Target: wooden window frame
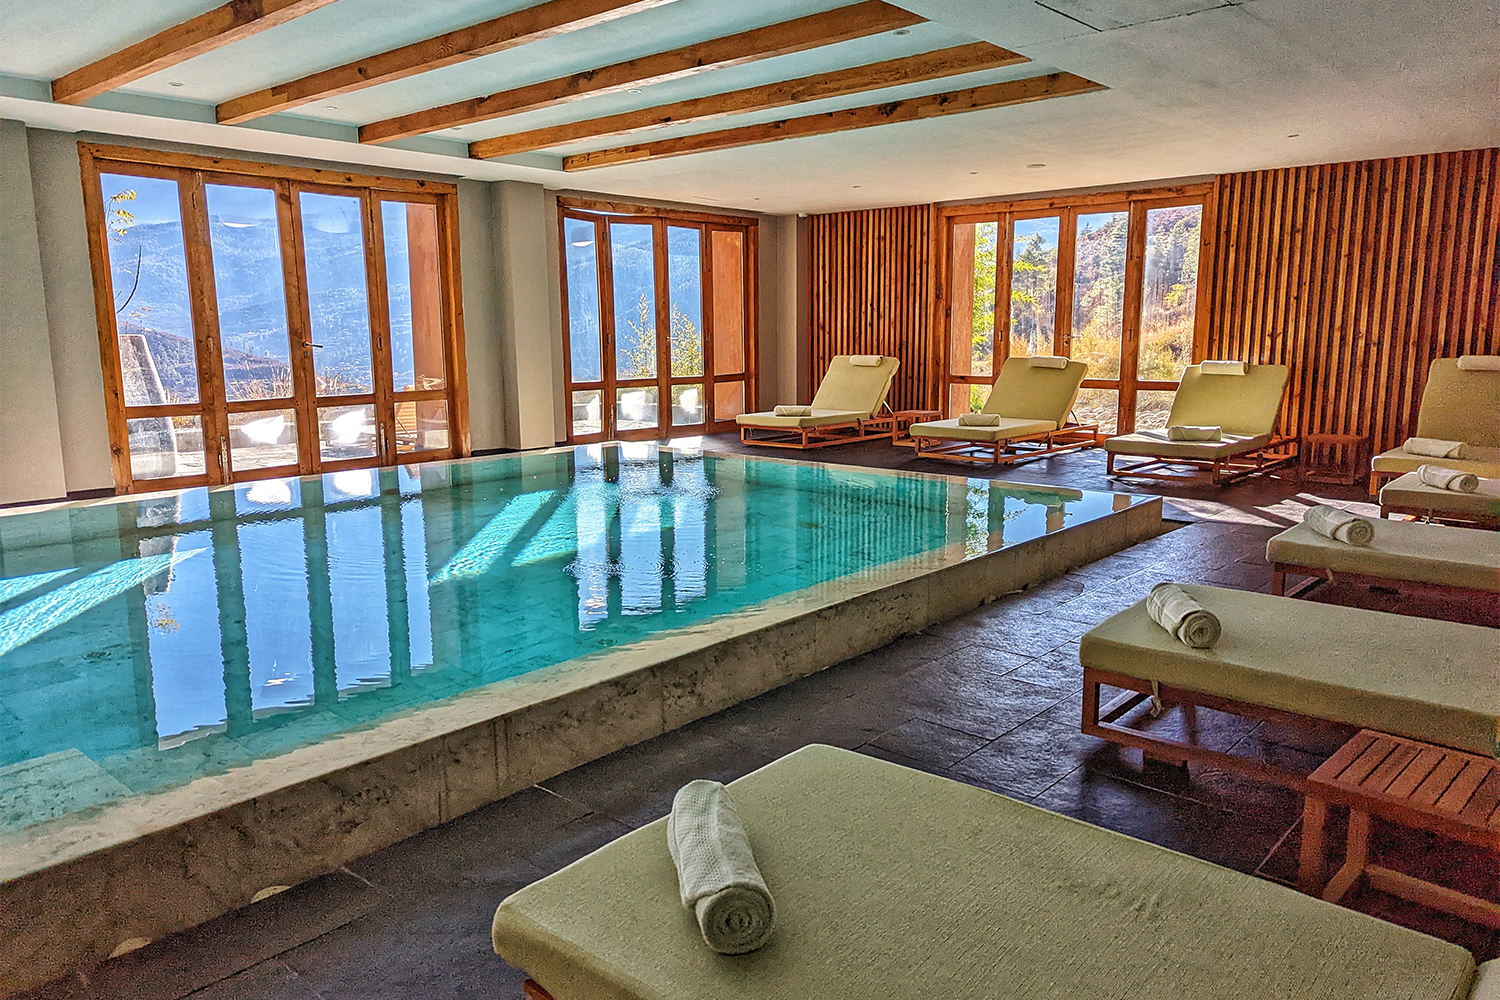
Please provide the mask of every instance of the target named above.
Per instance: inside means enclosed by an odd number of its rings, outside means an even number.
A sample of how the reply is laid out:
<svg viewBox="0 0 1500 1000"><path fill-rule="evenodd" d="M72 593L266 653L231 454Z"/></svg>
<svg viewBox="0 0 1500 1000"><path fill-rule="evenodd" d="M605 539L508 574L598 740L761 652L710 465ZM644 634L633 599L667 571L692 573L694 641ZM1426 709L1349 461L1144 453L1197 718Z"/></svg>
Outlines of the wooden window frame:
<svg viewBox="0 0 1500 1000"><path fill-rule="evenodd" d="M450 184L227 159L219 157L82 142L78 143L113 472L117 494L125 494L467 457L471 450L459 261L457 187ZM178 184L190 309L199 385L198 403L144 407L126 406L100 177L103 172L164 179ZM219 319L205 191L208 184L269 190L276 196L293 391L289 398L227 401L220 354ZM372 392L340 397L316 397L299 198L305 192L357 197L361 201L371 342ZM390 336L380 204L386 200L435 205L445 385L443 389L396 392L390 383ZM138 480L132 475L127 420L159 415L199 415L204 428L204 474ZM293 410L298 424L296 464L234 472L227 451L229 415L268 410ZM320 406L373 404L378 418L375 457L324 461L319 454L317 411ZM391 417L398 402L442 399L448 401L449 448L400 453Z"/></svg>
<svg viewBox="0 0 1500 1000"><path fill-rule="evenodd" d="M734 418L716 419L714 411L716 383L741 383L744 387L744 412L751 412L756 402L758 339L758 218L735 216L575 198L559 198L557 214L563 356L563 384L569 444L585 444L613 440L666 440L673 437L734 431ZM652 226L658 367L655 378L622 380L615 375L615 336L612 255L606 251L611 223ZM669 358L670 310L667 240L667 228L693 229L700 233L700 285L702 301L703 374L696 376L671 376L670 363L662 364L660 359ZM601 380L573 381L566 224L569 219L594 226L600 345ZM741 234L743 258L742 291L743 366L739 372L715 373L714 350L712 233L727 231ZM655 387L658 392L658 420L655 428L610 432L618 388ZM671 387L683 385L703 386L704 423L678 426L671 422ZM575 434L572 416L573 392L600 391L601 431L593 434Z"/></svg>
<svg viewBox="0 0 1500 1000"><path fill-rule="evenodd" d="M1146 213L1153 209L1192 206L1202 206L1198 276L1191 361L1202 361L1208 341L1208 311L1204 268L1213 251L1215 199L1213 182L1191 184L939 207L937 232L938 313L942 334L939 341L939 369L944 380L941 398L944 411L948 411L953 384L992 384L1010 351L1010 311L1008 305L1015 222L1057 216L1059 224L1053 351L1060 356L1071 356L1077 221L1079 214L1129 212L1119 378L1084 378L1081 387L1118 391L1117 434L1134 430L1137 391L1175 391L1178 381L1137 380L1144 271ZM952 318L953 231L956 225L998 222L993 375L953 375Z"/></svg>

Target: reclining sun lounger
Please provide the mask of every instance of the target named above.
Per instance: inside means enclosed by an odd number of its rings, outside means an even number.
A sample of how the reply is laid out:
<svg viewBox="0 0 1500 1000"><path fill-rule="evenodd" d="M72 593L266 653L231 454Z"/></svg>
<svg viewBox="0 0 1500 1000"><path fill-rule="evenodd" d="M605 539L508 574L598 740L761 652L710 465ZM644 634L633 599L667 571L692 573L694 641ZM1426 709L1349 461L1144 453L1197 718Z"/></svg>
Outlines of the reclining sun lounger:
<svg viewBox="0 0 1500 1000"><path fill-rule="evenodd" d="M1389 733L1481 755L1496 755L1500 721L1500 672L1496 668L1497 630L1202 585L1181 588L1221 620L1223 636L1212 649L1191 649L1154 622L1141 601L1096 626L1081 638L1079 658L1084 670L1083 731L1176 762L1194 761L1303 789L1306 776L1295 769L1156 734L1116 722L1154 695L1163 705L1202 706L1253 718L1295 722L1313 719ZM1100 705L1100 684L1126 689L1126 693L1107 705Z"/></svg>
<svg viewBox="0 0 1500 1000"><path fill-rule="evenodd" d="M1338 580L1365 585L1415 583L1469 597L1478 596L1493 603L1493 595L1500 594L1500 533L1439 525L1374 520L1374 540L1368 545L1353 545L1321 535L1306 524L1296 524L1267 541L1266 557L1273 567L1273 594L1286 595L1286 574L1315 578L1294 590L1299 595L1321 580ZM1495 654L1500 660L1500 639L1496 640Z"/></svg>
<svg viewBox="0 0 1500 1000"><path fill-rule="evenodd" d="M560 1000L892 1000L896 998L1092 1000L1126 996L1137 1000L1477 1000L1476 980L1499 971L1492 962L1477 970L1466 949L1203 861L958 782L831 747L811 745L729 785L776 905L778 927L767 946L744 956L722 957L705 947L693 916L681 906L662 819L509 896L495 913L491 934L496 952L531 976L527 996Z"/></svg>
<svg viewBox="0 0 1500 1000"><path fill-rule="evenodd" d="M1033 358L1014 357L1006 360L981 413L996 416L996 424L983 426L966 425L958 418L913 424L907 432L915 442L918 457L990 462L997 465L1092 447L1098 443L1097 425L1081 425L1067 420L1088 365L1071 360L1062 368L1036 365Z"/></svg>
<svg viewBox="0 0 1500 1000"><path fill-rule="evenodd" d="M1416 472L1404 473L1380 488L1379 496L1382 518L1397 514L1411 515L1418 519L1470 525L1487 528L1500 528L1500 478L1480 478L1476 492L1466 493L1434 487L1423 483ZM1447 460L1434 460L1432 464L1447 466Z"/></svg>
<svg viewBox="0 0 1500 1000"><path fill-rule="evenodd" d="M1376 495L1383 481L1414 471L1423 464L1433 464L1468 472L1481 477L1500 478L1500 371L1463 369L1458 358L1438 358L1431 364L1419 407L1415 437L1460 442L1465 446L1457 456L1441 458L1410 453L1402 446L1374 456L1371 461L1370 494Z"/></svg>
<svg viewBox="0 0 1500 1000"><path fill-rule="evenodd" d="M1210 426L1222 428L1221 441L1173 441L1166 430L1145 430L1106 439L1107 471L1109 475L1195 482L1207 476L1214 486L1283 465L1296 459L1293 437L1275 436L1275 426L1289 370L1283 365L1247 365L1244 375L1204 374L1199 364L1186 367L1168 417L1168 426ZM1118 455L1147 457L1130 465L1116 465ZM1177 468L1185 471L1162 471Z"/></svg>
<svg viewBox="0 0 1500 1000"><path fill-rule="evenodd" d="M882 357L873 365L855 364L851 356L841 355L833 358L806 414L778 416L774 410L736 415L743 442L747 444L804 449L823 447L892 434L894 420L888 413L882 414L899 362L896 358Z"/></svg>

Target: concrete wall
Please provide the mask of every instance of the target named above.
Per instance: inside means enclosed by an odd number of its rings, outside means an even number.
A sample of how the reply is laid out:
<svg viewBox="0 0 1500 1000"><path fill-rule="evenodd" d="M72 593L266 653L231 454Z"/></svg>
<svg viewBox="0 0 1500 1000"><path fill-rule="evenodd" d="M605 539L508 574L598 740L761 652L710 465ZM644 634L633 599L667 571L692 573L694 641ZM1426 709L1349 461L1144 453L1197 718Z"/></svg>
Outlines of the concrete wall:
<svg viewBox="0 0 1500 1000"><path fill-rule="evenodd" d="M112 489L113 481L77 145L82 140L201 153L214 150L95 134L26 129L18 123L0 122L0 429L0 504ZM472 448L477 452L547 447L566 439L569 418L564 379L555 193L525 182L458 183L460 249ZM760 404L767 406L806 395L806 353L805 250L797 249L805 221L789 217L762 217L760 231ZM328 166L289 158L264 157L291 165Z"/></svg>
<svg viewBox="0 0 1500 1000"><path fill-rule="evenodd" d="M50 344L27 130L18 122L0 120L0 503L62 496L66 491L52 354Z"/></svg>

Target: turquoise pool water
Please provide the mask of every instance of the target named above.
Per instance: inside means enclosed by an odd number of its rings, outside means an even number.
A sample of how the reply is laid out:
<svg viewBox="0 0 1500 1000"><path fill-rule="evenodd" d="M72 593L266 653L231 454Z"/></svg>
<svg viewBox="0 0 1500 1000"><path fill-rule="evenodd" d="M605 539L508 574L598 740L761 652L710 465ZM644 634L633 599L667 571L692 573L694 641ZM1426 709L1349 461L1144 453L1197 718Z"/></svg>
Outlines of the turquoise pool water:
<svg viewBox="0 0 1500 1000"><path fill-rule="evenodd" d="M1111 512L1129 497L624 445L285 480L0 517L0 831L14 830L116 798L162 789L318 740L466 690L763 603L785 594L951 545L975 556Z"/></svg>

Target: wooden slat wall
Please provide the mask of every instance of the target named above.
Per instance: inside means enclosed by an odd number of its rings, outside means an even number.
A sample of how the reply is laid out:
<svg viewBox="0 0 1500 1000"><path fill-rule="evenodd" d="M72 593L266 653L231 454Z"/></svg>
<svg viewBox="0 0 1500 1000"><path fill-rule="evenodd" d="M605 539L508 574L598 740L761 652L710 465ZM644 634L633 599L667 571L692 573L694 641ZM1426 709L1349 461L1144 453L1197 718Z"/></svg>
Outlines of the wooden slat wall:
<svg viewBox="0 0 1500 1000"><path fill-rule="evenodd" d="M900 366L889 400L892 409L937 408L940 388L932 312L935 300L935 269L932 257L933 206L927 205L812 216L809 221L811 370L814 388L834 355L854 353L880 354L899 358Z"/></svg>
<svg viewBox="0 0 1500 1000"><path fill-rule="evenodd" d="M1413 432L1427 370L1433 358L1471 353L1500 354L1497 315L1500 311L1500 149L1476 150L1225 175L1218 182L1217 244L1200 287L1211 297L1206 356L1290 364L1292 371L1283 429L1303 433L1343 433L1369 436L1376 452L1396 446Z"/></svg>

